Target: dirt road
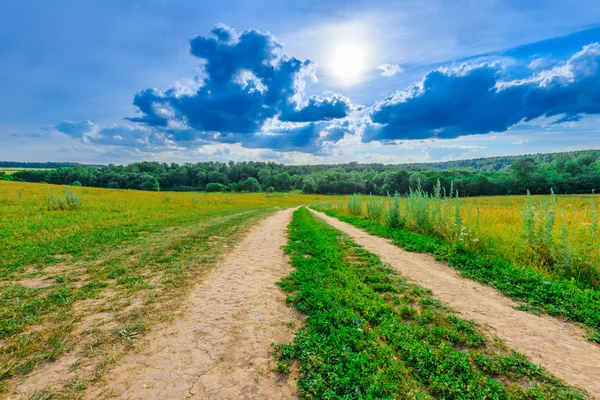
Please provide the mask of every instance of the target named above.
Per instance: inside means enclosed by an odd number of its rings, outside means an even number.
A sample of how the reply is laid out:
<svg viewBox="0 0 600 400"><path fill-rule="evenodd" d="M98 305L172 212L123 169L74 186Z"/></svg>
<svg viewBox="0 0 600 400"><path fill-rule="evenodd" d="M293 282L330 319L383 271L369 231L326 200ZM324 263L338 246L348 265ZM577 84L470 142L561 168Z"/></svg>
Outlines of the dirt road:
<svg viewBox="0 0 600 400"><path fill-rule="evenodd" d="M585 339L583 330L570 323L548 316L538 317L530 313L513 309L516 303L490 287L459 276L458 272L428 255L404 251L386 239L373 236L353 226L319 212L312 211L331 225L349 235L355 241L371 252L376 254L400 273L422 287L430 289L436 297L491 334L500 338L511 348L526 355L534 362L543 365L548 371L571 385L583 388L595 398L600 399L600 347Z"/></svg>
<svg viewBox="0 0 600 400"><path fill-rule="evenodd" d="M91 389L84 398L103 398L113 396L122 399L282 399L296 398L296 386L293 379L272 372L271 343L286 343L292 340L294 332L283 323L297 320L298 314L285 305L285 294L274 284L292 269L282 249L286 242L285 230L291 218L293 210L284 210L262 221L250 231L242 241L191 293L182 316L173 323L148 334L144 339L141 348L124 356L108 374L102 387Z"/></svg>

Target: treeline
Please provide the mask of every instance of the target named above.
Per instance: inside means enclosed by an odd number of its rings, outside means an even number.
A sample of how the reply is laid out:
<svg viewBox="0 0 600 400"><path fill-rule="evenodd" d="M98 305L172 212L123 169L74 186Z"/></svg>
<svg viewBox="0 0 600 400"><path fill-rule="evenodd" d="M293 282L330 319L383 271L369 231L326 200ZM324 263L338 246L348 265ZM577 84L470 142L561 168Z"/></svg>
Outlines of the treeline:
<svg viewBox="0 0 600 400"><path fill-rule="evenodd" d="M513 162L520 158L528 157L534 159L536 163L545 164L561 159L569 159L578 158L584 156L591 156L597 159L600 158L600 150L582 150L578 151L549 153L541 153L528 155L514 156L503 156L451 161L427 163L414 163L409 165L443 170L458 169L469 169L478 172L500 172L498 171L510 172L510 167Z"/></svg>
<svg viewBox="0 0 600 400"><path fill-rule="evenodd" d="M518 158L510 164L509 171L478 172L472 169L437 170L422 166L406 165L358 164L288 166L271 162L212 162L188 163L183 165L154 162L141 162L123 166L110 165L104 168L86 167L81 166L51 170L23 170L0 178L24 181L111 188L151 190L186 191L278 191L301 190L306 193L331 194L348 194L357 193L370 194L407 193L421 185L422 189L431 193L438 179L445 188L453 187L462 195L476 196L489 195L524 194L529 191L533 194L547 194L551 188L557 193L590 193L600 190L600 152L584 152L584 154L568 153L544 163L533 157Z"/></svg>
<svg viewBox="0 0 600 400"><path fill-rule="evenodd" d="M50 169L63 168L67 168L79 166L84 166L105 167L102 165L96 165L84 164L69 162L22 162L4 161L0 161L0 168L21 168L26 169L39 168Z"/></svg>

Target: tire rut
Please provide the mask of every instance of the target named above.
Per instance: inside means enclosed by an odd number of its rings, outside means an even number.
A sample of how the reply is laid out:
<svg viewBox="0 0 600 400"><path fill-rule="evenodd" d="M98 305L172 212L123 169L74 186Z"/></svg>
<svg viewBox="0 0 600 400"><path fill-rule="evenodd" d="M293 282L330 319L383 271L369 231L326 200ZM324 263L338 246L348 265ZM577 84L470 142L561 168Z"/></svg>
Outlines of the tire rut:
<svg viewBox="0 0 600 400"><path fill-rule="evenodd" d="M282 248L286 243L286 228L290 221L293 210L283 210L265 219L250 230L246 236L205 278L191 293L185 305L182 317L176 319L174 323L160 327L146 336L139 350L128 353L107 374L102 385L87 392L85 398L162 399L289 399L298 397L294 378L271 372L275 362L270 355L272 343L287 343L293 339L293 332L283 323L299 319L299 314L285 305L285 295L274 283L290 272L291 268Z"/></svg>

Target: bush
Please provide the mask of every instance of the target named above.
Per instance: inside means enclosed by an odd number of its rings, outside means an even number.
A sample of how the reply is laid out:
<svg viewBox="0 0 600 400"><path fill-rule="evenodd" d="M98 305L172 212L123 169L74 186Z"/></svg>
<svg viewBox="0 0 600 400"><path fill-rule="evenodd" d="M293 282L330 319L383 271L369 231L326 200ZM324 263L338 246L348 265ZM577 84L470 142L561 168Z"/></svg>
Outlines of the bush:
<svg viewBox="0 0 600 400"><path fill-rule="evenodd" d="M79 187L83 185L78 181L77 180L75 181L72 183L71 182L71 186L75 186Z"/></svg>
<svg viewBox="0 0 600 400"><path fill-rule="evenodd" d="M56 194L52 194L48 197L47 208L50 210L72 210L80 208L82 204L81 196L72 191L65 188L64 195Z"/></svg>
<svg viewBox="0 0 600 400"><path fill-rule="evenodd" d="M358 194L354 194L354 195L349 197L348 200L348 211L353 215L362 215L362 203L363 205L362 195Z"/></svg>
<svg viewBox="0 0 600 400"><path fill-rule="evenodd" d="M391 228L403 228L405 224L404 221L400 215L400 196L397 192L394 196L389 198L389 204L387 209L385 213L385 225Z"/></svg>
<svg viewBox="0 0 600 400"><path fill-rule="evenodd" d="M243 190L245 190L251 192L261 192L262 188L257 179L252 177L248 177L241 185Z"/></svg>
<svg viewBox="0 0 600 400"><path fill-rule="evenodd" d="M152 178L148 180L143 182L141 185L141 189L147 191L156 191L156 192L160 191L160 186L156 178L152 177Z"/></svg>
<svg viewBox="0 0 600 400"><path fill-rule="evenodd" d="M383 199L370 195L366 203L366 218L376 221L380 221L383 214L385 210L385 203L381 200Z"/></svg>
<svg viewBox="0 0 600 400"><path fill-rule="evenodd" d="M268 193L273 193L275 191L274 187L270 186L271 187L268 187L265 191Z"/></svg>
<svg viewBox="0 0 600 400"><path fill-rule="evenodd" d="M118 182L116 181L110 181L107 186L108 188L113 189L119 189L120 187Z"/></svg>
<svg viewBox="0 0 600 400"><path fill-rule="evenodd" d="M224 185L220 183L216 183L212 182L214 183L208 183L206 186L206 191L209 192L224 192L228 190L227 186Z"/></svg>

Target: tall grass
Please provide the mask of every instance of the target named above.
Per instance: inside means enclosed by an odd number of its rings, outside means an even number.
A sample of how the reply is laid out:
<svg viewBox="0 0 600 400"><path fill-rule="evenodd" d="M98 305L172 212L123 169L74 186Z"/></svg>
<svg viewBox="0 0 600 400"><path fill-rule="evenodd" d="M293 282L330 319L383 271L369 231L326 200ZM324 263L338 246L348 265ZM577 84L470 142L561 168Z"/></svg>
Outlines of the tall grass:
<svg viewBox="0 0 600 400"><path fill-rule="evenodd" d="M551 190L548 196L513 196L473 198L461 197L452 185L448 190L438 182L432 194L425 192L419 184L405 196L389 196L384 203L371 196L365 201L361 195L350 196L347 200L347 209L343 209L340 202L337 208L350 214L383 221L387 226L404 227L416 232L441 238L473 250L489 252L515 263L568 279L572 279L586 287L600 287L600 242L598 238L599 226L597 195L558 196Z"/></svg>

